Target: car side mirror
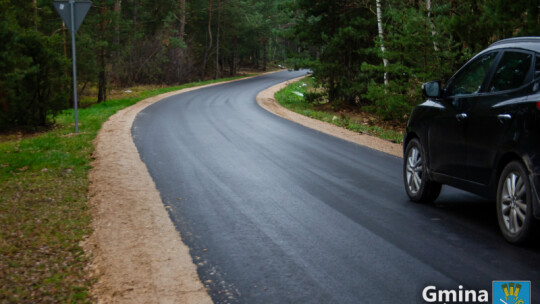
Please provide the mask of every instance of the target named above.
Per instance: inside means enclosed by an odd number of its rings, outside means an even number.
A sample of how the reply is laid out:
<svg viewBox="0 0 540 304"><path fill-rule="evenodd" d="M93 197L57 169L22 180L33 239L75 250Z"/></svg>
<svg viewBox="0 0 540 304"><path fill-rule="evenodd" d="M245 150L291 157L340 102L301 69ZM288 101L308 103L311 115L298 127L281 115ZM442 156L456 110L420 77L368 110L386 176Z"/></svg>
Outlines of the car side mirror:
<svg viewBox="0 0 540 304"><path fill-rule="evenodd" d="M422 92L425 97L428 97L437 98L441 96L441 85L439 81L431 81L433 82L428 82L423 84L422 87Z"/></svg>

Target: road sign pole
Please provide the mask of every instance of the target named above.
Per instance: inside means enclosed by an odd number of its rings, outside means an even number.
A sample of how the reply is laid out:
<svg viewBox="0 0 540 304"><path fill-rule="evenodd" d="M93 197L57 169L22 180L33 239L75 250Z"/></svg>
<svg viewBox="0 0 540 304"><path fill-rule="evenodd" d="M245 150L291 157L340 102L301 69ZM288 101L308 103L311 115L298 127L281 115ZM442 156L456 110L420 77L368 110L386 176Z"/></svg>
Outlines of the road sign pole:
<svg viewBox="0 0 540 304"><path fill-rule="evenodd" d="M76 51L75 35L92 4L91 1L85 0L80 0L76 2L75 0L62 0L60 1L53 1L53 5L70 31L71 33L73 76L73 94L74 106L75 128L75 133L78 133L78 110L77 87ZM69 4L69 12L67 12L67 4Z"/></svg>
<svg viewBox="0 0 540 304"><path fill-rule="evenodd" d="M71 31L72 43L72 54L73 76L73 93L74 105L75 127L75 133L78 133L78 111L77 88L77 80L76 57L75 35L75 31L73 30ZM70 7L71 23L71 29L75 29L74 6L74 0L69 0Z"/></svg>

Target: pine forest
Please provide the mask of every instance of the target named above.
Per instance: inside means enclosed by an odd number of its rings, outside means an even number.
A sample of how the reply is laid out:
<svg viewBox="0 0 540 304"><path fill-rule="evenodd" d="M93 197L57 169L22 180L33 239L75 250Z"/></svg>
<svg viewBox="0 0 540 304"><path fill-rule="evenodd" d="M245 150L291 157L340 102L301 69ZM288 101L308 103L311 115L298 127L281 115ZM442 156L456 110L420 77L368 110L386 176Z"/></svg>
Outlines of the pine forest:
<svg viewBox="0 0 540 304"><path fill-rule="evenodd" d="M264 71L284 66L290 69L309 68L321 90L313 99L324 98L336 108L352 107L373 113L386 120L404 121L413 106L421 102L421 83L431 80L445 80L477 52L499 39L540 34L540 4L534 0L473 0L234 0L94 0L91 8L77 34L78 93L83 94L92 87L97 91L96 102L105 102L111 88L121 88L141 84L173 85L188 82L236 75L243 70ZM49 0L0 0L0 129L43 126L51 123L57 113L72 106L71 85L71 41L69 32Z"/></svg>

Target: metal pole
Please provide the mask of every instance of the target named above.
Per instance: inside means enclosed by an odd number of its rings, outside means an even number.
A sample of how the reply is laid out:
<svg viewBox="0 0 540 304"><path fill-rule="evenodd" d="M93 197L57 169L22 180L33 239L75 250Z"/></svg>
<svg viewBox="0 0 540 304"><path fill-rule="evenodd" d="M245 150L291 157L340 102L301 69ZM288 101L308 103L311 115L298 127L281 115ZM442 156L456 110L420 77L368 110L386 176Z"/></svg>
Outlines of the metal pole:
<svg viewBox="0 0 540 304"><path fill-rule="evenodd" d="M75 126L75 133L78 133L78 111L77 88L77 81L76 58L75 35L74 0L69 0L70 6L71 23L72 51L73 76L73 88L74 104Z"/></svg>

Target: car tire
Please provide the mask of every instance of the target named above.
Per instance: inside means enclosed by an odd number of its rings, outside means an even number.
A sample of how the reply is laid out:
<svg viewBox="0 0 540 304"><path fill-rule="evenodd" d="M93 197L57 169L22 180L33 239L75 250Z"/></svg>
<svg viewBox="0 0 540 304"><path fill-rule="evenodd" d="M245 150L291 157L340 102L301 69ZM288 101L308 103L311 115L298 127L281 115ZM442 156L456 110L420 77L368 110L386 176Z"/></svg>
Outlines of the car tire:
<svg viewBox="0 0 540 304"><path fill-rule="evenodd" d="M427 172L426 159L423 147L418 139L414 138L407 145L404 156L403 173L404 182L406 191L411 201L423 203L430 203L436 200L440 193L442 184L430 180Z"/></svg>
<svg viewBox="0 0 540 304"><path fill-rule="evenodd" d="M528 241L536 229L537 224L533 214L531 185L528 176L527 170L521 162L517 161L512 161L505 167L500 176L497 191L497 213L499 226L503 235L508 242L516 244L522 244Z"/></svg>

